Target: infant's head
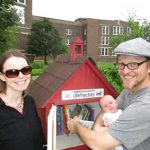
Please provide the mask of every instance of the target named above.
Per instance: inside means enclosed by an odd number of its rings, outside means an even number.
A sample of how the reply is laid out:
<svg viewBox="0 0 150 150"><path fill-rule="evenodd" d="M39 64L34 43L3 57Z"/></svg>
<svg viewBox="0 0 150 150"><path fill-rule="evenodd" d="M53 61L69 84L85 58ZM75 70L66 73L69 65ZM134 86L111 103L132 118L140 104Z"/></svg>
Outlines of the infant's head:
<svg viewBox="0 0 150 150"><path fill-rule="evenodd" d="M100 102L100 106L103 112L116 112L117 110L118 104L114 98L110 95L106 95L102 97L101 96Z"/></svg>

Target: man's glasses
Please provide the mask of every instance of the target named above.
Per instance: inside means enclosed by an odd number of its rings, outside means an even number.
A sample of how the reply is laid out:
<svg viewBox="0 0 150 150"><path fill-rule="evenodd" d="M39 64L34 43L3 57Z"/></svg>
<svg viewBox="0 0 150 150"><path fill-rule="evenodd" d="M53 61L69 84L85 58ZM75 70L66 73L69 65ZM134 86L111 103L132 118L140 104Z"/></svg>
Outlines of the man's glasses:
<svg viewBox="0 0 150 150"><path fill-rule="evenodd" d="M147 59L139 63L135 62L127 63L129 64L120 63L116 63L115 65L119 70L123 70L125 67L126 65L127 67L127 68L131 70L135 70L139 68L139 66L148 61Z"/></svg>
<svg viewBox="0 0 150 150"><path fill-rule="evenodd" d="M18 76L20 72L24 75L28 75L31 74L32 70L32 67L31 66L27 66L19 70L15 69L6 70L4 73L8 78L14 78L18 77Z"/></svg>

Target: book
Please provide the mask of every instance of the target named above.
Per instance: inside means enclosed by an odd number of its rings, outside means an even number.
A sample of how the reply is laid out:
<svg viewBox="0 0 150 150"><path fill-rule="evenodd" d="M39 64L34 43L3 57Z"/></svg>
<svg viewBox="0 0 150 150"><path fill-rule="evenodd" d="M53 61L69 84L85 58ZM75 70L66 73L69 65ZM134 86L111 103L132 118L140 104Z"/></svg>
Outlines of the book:
<svg viewBox="0 0 150 150"><path fill-rule="evenodd" d="M89 129L92 129L94 122L93 121L81 120L80 119L80 123L85 127Z"/></svg>
<svg viewBox="0 0 150 150"><path fill-rule="evenodd" d="M90 121L94 121L95 119L95 110L92 108L90 108L90 112L88 120Z"/></svg>
<svg viewBox="0 0 150 150"><path fill-rule="evenodd" d="M90 106L85 104L84 106L86 107L85 113L82 119L83 120L89 120L90 110L91 112L91 107Z"/></svg>
<svg viewBox="0 0 150 150"><path fill-rule="evenodd" d="M84 105L82 105L82 108L78 116L79 119L82 120L83 120L84 117L87 112L88 111L86 106Z"/></svg>
<svg viewBox="0 0 150 150"><path fill-rule="evenodd" d="M56 110L57 109L56 122L57 135L62 135L62 130L61 127L62 129L61 125L62 127L61 122L61 110L60 106L57 106Z"/></svg>
<svg viewBox="0 0 150 150"><path fill-rule="evenodd" d="M74 116L79 116L80 112L81 112L82 106L78 104L76 104L74 109L71 114L71 118L74 118Z"/></svg>
<svg viewBox="0 0 150 150"><path fill-rule="evenodd" d="M76 104L72 112L71 113L71 118L75 117L73 116L79 116L77 117L81 120L85 120L94 121L94 118L95 112L93 108L94 107L88 104Z"/></svg>
<svg viewBox="0 0 150 150"><path fill-rule="evenodd" d="M70 113L69 106L67 105L63 105L62 107L63 111L64 125L64 133L67 135L69 135L70 132L67 127L67 121L70 120Z"/></svg>
<svg viewBox="0 0 150 150"><path fill-rule="evenodd" d="M59 107L60 111L60 124L61 130L61 134L64 134L64 119L62 106L56 106Z"/></svg>

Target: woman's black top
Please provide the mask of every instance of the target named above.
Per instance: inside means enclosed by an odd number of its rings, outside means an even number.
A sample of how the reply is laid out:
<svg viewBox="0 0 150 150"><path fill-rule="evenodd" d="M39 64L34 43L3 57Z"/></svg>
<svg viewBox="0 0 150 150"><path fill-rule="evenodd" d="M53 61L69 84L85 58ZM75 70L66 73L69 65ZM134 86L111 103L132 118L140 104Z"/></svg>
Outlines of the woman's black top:
<svg viewBox="0 0 150 150"><path fill-rule="evenodd" d="M45 145L45 142L42 129L40 120L37 114L34 102L32 97L28 96L27 95L24 99L24 105L23 114L19 113L18 111L11 107L5 105L1 98L0 101L0 150L44 150L43 145Z"/></svg>

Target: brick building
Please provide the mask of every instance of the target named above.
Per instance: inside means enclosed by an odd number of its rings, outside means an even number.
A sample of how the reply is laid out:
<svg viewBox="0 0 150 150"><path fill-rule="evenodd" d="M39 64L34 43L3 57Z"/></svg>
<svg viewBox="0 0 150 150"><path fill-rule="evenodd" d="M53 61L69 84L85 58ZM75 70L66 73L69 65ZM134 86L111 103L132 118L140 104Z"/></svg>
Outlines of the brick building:
<svg viewBox="0 0 150 150"><path fill-rule="evenodd" d="M27 46L26 42L27 44L28 35L30 34L30 30L32 25L32 0L17 0L17 2L15 8L19 10L18 11L22 13L21 19L20 32L18 35L17 40L17 41L14 47L15 49L24 50L25 50Z"/></svg>
<svg viewBox="0 0 150 150"><path fill-rule="evenodd" d="M130 32L130 28L128 26L128 22L123 21L119 20L106 20L87 18L79 18L74 21L69 21L51 18L48 18L54 25L58 30L60 35L66 44L67 45L69 46L71 41L78 37L80 37L84 42L84 55L87 55L91 57L96 61L100 60L101 61L112 61L116 58L115 57L112 50L109 46L109 38L112 36L122 34L129 32ZM25 3L22 4L18 3L17 5L18 5L25 8L25 20L21 27L21 32L18 37L19 37L15 47L17 49L25 50L27 46L26 43L28 34L30 34L30 30L32 23L32 22L37 21L43 19L43 17L36 16L32 16L32 0L17 0Z"/></svg>

